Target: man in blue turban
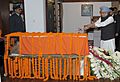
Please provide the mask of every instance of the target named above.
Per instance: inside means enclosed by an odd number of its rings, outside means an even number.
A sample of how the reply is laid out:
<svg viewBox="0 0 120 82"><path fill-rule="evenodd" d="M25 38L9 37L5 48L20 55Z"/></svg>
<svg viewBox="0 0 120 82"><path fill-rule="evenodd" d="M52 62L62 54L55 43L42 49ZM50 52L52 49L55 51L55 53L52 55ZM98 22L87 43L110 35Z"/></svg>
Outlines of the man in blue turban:
<svg viewBox="0 0 120 82"><path fill-rule="evenodd" d="M86 30L92 28L100 28L101 30L101 42L100 47L108 51L114 52L115 48L115 31L114 20L113 16L110 15L111 10L107 7L103 6L101 7L100 8L100 18L94 23L85 25L84 28Z"/></svg>

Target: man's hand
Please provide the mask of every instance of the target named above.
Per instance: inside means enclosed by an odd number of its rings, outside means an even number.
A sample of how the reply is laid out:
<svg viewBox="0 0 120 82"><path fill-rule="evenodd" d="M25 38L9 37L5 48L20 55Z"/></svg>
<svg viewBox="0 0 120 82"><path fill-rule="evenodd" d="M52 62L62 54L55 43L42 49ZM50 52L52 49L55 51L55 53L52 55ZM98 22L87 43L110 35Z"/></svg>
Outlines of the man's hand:
<svg viewBox="0 0 120 82"><path fill-rule="evenodd" d="M89 29L88 25L84 25L84 30L88 30Z"/></svg>
<svg viewBox="0 0 120 82"><path fill-rule="evenodd" d="M91 24L84 25L84 30L87 30L91 28L95 28L95 24L93 23Z"/></svg>

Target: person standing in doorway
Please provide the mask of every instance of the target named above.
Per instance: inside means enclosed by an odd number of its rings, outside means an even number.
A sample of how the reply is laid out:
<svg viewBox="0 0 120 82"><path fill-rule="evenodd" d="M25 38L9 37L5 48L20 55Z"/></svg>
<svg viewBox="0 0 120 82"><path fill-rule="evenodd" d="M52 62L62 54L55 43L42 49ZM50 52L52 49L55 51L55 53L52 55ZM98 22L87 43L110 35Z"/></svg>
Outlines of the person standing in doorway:
<svg viewBox="0 0 120 82"><path fill-rule="evenodd" d="M22 7L21 9L20 5L16 5L18 6L13 7L13 9L15 13L11 15L13 16L10 16L10 33L17 32L25 32L25 28L24 23L21 16L22 11Z"/></svg>

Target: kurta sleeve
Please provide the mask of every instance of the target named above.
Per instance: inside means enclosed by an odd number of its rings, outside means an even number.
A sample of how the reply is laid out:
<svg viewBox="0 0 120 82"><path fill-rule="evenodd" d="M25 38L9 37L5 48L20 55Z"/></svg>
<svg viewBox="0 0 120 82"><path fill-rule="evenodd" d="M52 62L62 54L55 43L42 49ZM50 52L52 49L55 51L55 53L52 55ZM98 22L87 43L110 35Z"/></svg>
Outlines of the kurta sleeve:
<svg viewBox="0 0 120 82"><path fill-rule="evenodd" d="M95 22L95 26L98 27L103 27L108 25L114 22L114 20L112 16L110 17L104 21L102 22L101 23L101 18L99 18L99 20Z"/></svg>

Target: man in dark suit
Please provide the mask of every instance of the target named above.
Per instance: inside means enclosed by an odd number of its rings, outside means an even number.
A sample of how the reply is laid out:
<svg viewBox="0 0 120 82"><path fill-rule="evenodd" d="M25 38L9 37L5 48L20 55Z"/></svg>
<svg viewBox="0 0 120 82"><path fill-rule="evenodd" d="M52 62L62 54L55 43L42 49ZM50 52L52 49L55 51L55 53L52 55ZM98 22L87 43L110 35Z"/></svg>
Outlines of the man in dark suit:
<svg viewBox="0 0 120 82"><path fill-rule="evenodd" d="M120 51L120 14L117 14L116 19L116 51Z"/></svg>
<svg viewBox="0 0 120 82"><path fill-rule="evenodd" d="M10 15L10 33L17 32L25 32L25 28L21 15L22 11L22 7L21 9L20 5L18 5L13 8L15 12L14 15L13 13L11 17Z"/></svg>
<svg viewBox="0 0 120 82"><path fill-rule="evenodd" d="M116 51L120 51L120 15L118 13L117 11L116 13L117 9L116 7L112 8L112 7L109 9L113 10L109 13L113 16L114 20L115 26L115 36L116 34L115 39Z"/></svg>

